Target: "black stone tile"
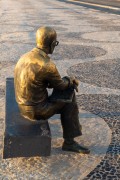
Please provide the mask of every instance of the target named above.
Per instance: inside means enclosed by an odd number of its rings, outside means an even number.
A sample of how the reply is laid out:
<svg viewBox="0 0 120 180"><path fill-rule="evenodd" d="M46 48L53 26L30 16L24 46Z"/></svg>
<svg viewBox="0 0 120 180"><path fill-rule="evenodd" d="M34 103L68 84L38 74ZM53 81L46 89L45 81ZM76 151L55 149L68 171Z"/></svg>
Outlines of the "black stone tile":
<svg viewBox="0 0 120 180"><path fill-rule="evenodd" d="M54 53L52 57L55 60L61 60L61 58L64 59L64 58L67 59L79 59L77 58L82 59L91 58L104 55L106 54L106 51L104 49L97 47L86 46L80 45L67 45L63 44L65 45L58 45L60 46L56 48ZM74 68L76 68L75 66ZM64 41L63 42L64 44ZM79 68L79 65L78 66Z"/></svg>
<svg viewBox="0 0 120 180"><path fill-rule="evenodd" d="M109 88L120 89L120 84L119 80L120 74L119 75L120 69L120 59L116 59L110 60L107 59L107 60L82 63L72 66L68 71L69 75L71 73L82 82L87 83L93 85L95 85L99 87L105 87ZM108 99L110 104L114 104L115 106L116 102L112 99ZM118 113L120 114L120 112L117 112ZM117 113L116 112L112 112L115 113Z"/></svg>
<svg viewBox="0 0 120 180"><path fill-rule="evenodd" d="M84 95L79 95L77 99L78 99L78 103L81 108L88 111L93 112L91 113L96 114L99 116L104 119L111 129L113 133L112 134L112 140L110 144L106 153L106 155L102 161L100 163L86 178L91 179L99 178L97 174L99 174L101 175L103 180L112 179L118 180L119 179L120 171L119 167L120 163L119 156L120 152L119 143L119 134L120 124L117 122L120 122L120 114L118 113L120 108L120 96L114 95L86 95L82 94ZM108 114L110 111L114 113ZM104 115L103 117L103 113L104 111ZM97 112L99 111L100 113ZM101 172L102 169L102 174Z"/></svg>

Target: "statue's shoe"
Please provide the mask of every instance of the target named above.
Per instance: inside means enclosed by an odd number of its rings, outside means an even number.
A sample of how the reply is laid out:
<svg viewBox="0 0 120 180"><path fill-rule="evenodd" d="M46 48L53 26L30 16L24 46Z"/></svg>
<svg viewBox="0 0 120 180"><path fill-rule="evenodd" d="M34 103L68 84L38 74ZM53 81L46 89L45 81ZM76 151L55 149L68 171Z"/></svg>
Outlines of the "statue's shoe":
<svg viewBox="0 0 120 180"><path fill-rule="evenodd" d="M70 151L84 154L89 154L90 152L90 150L86 147L80 145L76 142L75 142L72 144L66 144L64 141L62 148L63 151Z"/></svg>

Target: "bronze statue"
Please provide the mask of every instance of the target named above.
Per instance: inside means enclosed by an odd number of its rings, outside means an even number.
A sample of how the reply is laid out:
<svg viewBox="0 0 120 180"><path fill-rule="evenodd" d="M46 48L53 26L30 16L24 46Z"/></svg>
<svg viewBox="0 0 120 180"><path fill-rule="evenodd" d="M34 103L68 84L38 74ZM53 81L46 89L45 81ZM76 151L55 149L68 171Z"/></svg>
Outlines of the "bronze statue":
<svg viewBox="0 0 120 180"><path fill-rule="evenodd" d="M78 80L74 78L66 76L62 78L61 77L54 63L48 55L53 53L54 49L59 43L57 40L57 36L56 32L53 28L49 27L42 27L37 30L36 36L36 40L37 46L29 52L23 55L17 63L15 69L14 79L16 99L21 113L24 117L33 120L39 120L43 119L45 120L49 118L55 114L61 114L61 122L63 130L63 135L64 141L62 149L66 151L72 151L82 153L86 153L86 154L90 152L88 148L80 146L74 139L76 137L82 135L81 128L78 115L79 114L78 107L76 102L75 89L77 90ZM53 92L51 96L48 96L47 88L53 88Z"/></svg>

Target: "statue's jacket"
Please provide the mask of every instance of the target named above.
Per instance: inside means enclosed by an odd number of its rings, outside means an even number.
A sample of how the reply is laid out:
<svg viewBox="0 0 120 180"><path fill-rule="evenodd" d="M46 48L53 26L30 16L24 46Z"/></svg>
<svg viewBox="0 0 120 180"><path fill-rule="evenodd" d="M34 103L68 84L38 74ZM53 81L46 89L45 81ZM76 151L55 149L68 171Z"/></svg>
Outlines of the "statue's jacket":
<svg viewBox="0 0 120 180"><path fill-rule="evenodd" d="M34 106L41 103L41 104L46 102L48 98L48 93L47 88L50 87L58 90L62 90L66 89L69 85L69 82L67 78L61 78L61 77L54 63L47 54L43 51L37 48L34 48L29 52L23 55L19 60L16 65L14 73L14 82L16 99L17 103L21 105L32 106Z"/></svg>

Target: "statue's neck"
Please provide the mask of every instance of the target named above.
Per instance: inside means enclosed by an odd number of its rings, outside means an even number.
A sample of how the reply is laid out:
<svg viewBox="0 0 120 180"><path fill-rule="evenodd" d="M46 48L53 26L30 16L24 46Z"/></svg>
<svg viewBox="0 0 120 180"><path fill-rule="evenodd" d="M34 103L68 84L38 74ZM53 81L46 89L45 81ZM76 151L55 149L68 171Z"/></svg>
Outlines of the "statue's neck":
<svg viewBox="0 0 120 180"><path fill-rule="evenodd" d="M49 52L49 48L42 48L36 47L46 53L48 56Z"/></svg>

